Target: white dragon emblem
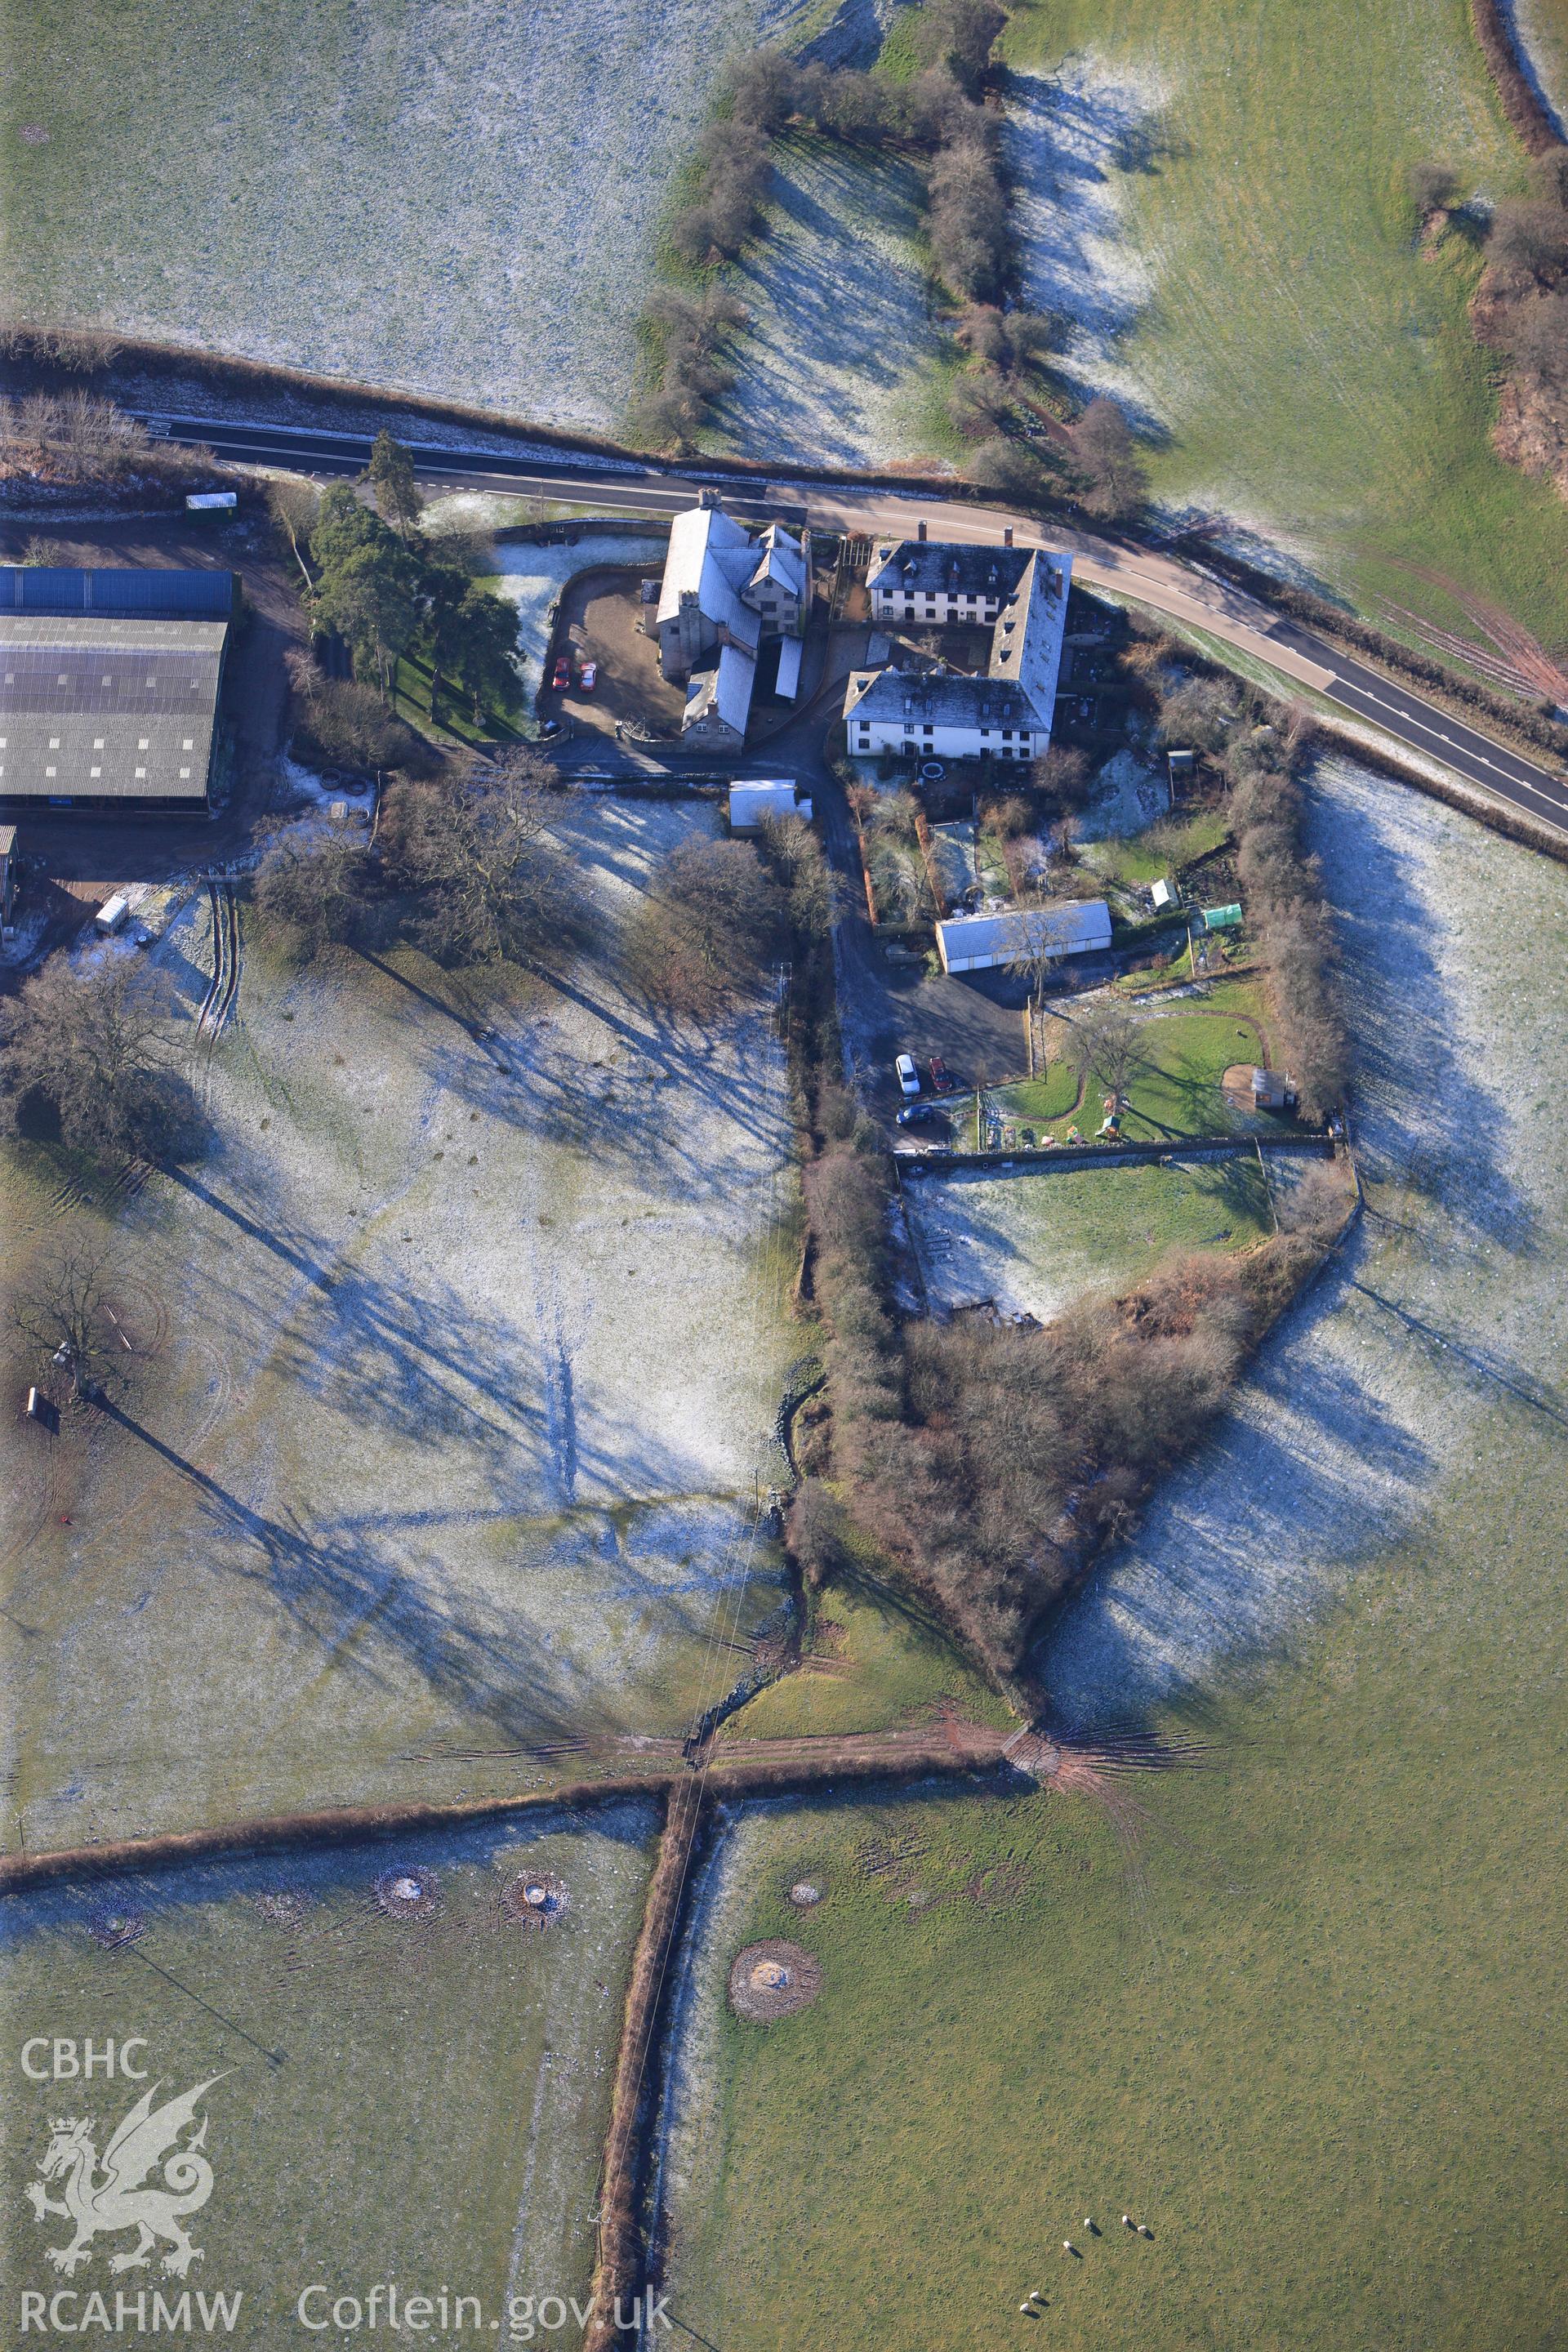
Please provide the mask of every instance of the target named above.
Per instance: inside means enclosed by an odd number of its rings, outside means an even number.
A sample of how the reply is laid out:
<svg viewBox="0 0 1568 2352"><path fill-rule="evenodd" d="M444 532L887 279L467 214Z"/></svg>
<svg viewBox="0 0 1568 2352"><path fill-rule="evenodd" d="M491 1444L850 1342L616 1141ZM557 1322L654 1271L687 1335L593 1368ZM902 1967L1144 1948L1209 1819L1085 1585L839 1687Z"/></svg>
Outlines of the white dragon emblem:
<svg viewBox="0 0 1568 2352"><path fill-rule="evenodd" d="M93 2138L93 2118L53 2119L48 2147L37 2167L43 2179L26 2183L26 2193L37 2219L58 2214L73 2223L76 2235L68 2244L46 2249L49 2262L68 2277L90 2260L92 2239L134 2228L139 2233L136 2247L111 2256L109 2268L115 2273L147 2265L159 2241L169 2243L161 2266L164 2273L184 2277L203 2252L190 2242L182 2219L205 2206L214 2187L214 2170L204 2153L207 2118L183 2147L178 2137L194 2119L199 2103L219 2075L153 2110L161 2084L152 2084L121 2120L100 2159ZM63 2197L50 2198L42 2184L63 2177ZM148 2176L161 2162L162 2182L143 2187Z"/></svg>

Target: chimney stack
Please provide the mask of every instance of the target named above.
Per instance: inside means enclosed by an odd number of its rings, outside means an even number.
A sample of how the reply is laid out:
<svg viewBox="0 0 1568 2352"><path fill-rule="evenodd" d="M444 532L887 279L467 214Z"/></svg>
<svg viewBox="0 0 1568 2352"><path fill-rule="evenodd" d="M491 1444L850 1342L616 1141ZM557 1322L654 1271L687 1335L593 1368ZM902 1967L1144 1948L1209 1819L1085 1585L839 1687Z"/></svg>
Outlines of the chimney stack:
<svg viewBox="0 0 1568 2352"><path fill-rule="evenodd" d="M925 541L928 537L928 526L926 521L922 520L918 523L918 537L920 541Z"/></svg>
<svg viewBox="0 0 1568 2352"><path fill-rule="evenodd" d="M1005 527L1004 542L1005 547L1011 549L1014 544L1014 530L1012 526Z"/></svg>

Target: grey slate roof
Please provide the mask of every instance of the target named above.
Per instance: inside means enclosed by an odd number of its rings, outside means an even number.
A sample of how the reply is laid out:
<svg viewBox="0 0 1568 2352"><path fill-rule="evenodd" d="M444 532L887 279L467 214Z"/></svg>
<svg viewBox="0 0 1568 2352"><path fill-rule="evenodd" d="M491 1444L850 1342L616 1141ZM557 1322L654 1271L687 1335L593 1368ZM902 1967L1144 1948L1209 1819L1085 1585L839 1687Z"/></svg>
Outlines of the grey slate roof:
<svg viewBox="0 0 1568 2352"><path fill-rule="evenodd" d="M756 677L756 662L752 654L728 645L721 649L716 665L693 672L688 690L683 726L715 709L720 719L742 738L746 730Z"/></svg>
<svg viewBox="0 0 1568 2352"><path fill-rule="evenodd" d="M1038 728L1049 722L1038 717L1019 689L996 687L989 680L952 672L909 673L893 668L854 675L845 714L890 723L906 722L916 730L925 725L955 727Z"/></svg>
<svg viewBox="0 0 1568 2352"><path fill-rule="evenodd" d="M678 616L683 593L695 593L700 612L715 625L721 625L742 645L754 647L760 640L761 617L741 601L740 590L748 584L758 565L758 546L748 532L718 507L699 507L674 517L657 618L661 625Z"/></svg>
<svg viewBox="0 0 1568 2352"><path fill-rule="evenodd" d="M870 591L983 595L990 597L1009 593L1017 587L1030 562L1030 551L957 542L921 541L917 540L878 545L867 582Z"/></svg>
<svg viewBox="0 0 1568 2352"><path fill-rule="evenodd" d="M0 607L0 798L99 797L202 799L205 793L226 625L223 621L41 615Z"/></svg>

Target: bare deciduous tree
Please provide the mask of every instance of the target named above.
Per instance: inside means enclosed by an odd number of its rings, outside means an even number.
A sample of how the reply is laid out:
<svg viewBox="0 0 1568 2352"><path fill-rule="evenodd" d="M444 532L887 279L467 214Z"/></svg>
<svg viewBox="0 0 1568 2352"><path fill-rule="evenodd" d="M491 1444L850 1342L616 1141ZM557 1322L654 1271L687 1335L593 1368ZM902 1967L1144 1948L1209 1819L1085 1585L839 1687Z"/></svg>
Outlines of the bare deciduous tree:
<svg viewBox="0 0 1568 2352"><path fill-rule="evenodd" d="M1082 1080L1097 1079L1108 1095L1124 1097L1129 1078L1141 1059L1137 1020L1127 1007L1110 1002L1091 1007L1074 1026L1071 1053Z"/></svg>
<svg viewBox="0 0 1568 2352"><path fill-rule="evenodd" d="M64 1141L100 1157L163 1159L188 1145L195 1126L195 1102L179 1069L183 1049L174 1018L176 1010L167 981L121 956L85 969L57 953L0 1012L5 1108L13 1123L29 1097L52 1104Z"/></svg>
<svg viewBox="0 0 1568 2352"><path fill-rule="evenodd" d="M301 955L311 958L331 943L352 940L363 918L370 882L369 858L363 839L355 833L338 832L302 838L296 835L281 835L267 846L257 868L252 887L253 902L263 923L286 934Z"/></svg>
<svg viewBox="0 0 1568 2352"><path fill-rule="evenodd" d="M464 778L449 776L431 784L395 783L384 797L382 836L395 877L418 895L412 927L438 961L458 965L532 962L574 946L582 933L585 912L571 864L553 835L560 803L548 788L555 781L550 765L529 752L516 752Z"/></svg>
<svg viewBox="0 0 1568 2352"><path fill-rule="evenodd" d="M1047 982L1072 942L1072 910L1058 902L1042 902L1019 908L1011 918L1014 947L1006 969L1026 980L1033 1011L1038 1016Z"/></svg>
<svg viewBox="0 0 1568 2352"><path fill-rule="evenodd" d="M73 1400L92 1401L117 1378L123 1349L104 1297L105 1253L101 1246L76 1235L65 1234L29 1269L12 1302L10 1320L24 1347L38 1385L47 1390L68 1381Z"/></svg>
<svg viewBox="0 0 1568 2352"><path fill-rule="evenodd" d="M647 995L673 1010L699 1017L710 1017L752 984L778 950L783 898L748 842L695 842L682 844L667 857L626 929L626 952L628 969Z"/></svg>

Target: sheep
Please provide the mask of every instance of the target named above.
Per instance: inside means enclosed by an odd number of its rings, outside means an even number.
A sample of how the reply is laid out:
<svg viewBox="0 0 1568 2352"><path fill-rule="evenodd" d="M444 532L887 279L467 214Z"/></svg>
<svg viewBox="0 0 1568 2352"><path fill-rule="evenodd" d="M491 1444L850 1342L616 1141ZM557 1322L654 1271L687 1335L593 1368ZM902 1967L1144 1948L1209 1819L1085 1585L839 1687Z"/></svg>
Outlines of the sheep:
<svg viewBox="0 0 1568 2352"><path fill-rule="evenodd" d="M1079 2259L1082 2258L1079 2251L1069 2239L1062 2242L1064 2250L1068 2255Z"/></svg>
<svg viewBox="0 0 1568 2352"><path fill-rule="evenodd" d="M1121 2218L1122 2226L1131 2230L1135 2229L1136 2225L1129 2213L1124 2212Z"/></svg>

